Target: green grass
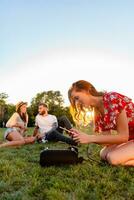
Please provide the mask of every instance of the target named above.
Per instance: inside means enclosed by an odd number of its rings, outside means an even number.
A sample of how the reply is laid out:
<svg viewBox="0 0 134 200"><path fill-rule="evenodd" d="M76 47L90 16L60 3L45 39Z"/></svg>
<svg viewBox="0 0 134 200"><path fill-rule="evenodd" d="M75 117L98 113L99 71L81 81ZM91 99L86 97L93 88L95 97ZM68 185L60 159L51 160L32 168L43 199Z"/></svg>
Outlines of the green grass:
<svg viewBox="0 0 134 200"><path fill-rule="evenodd" d="M39 144L29 145L17 148L0 148L0 200L107 200L130 200L134 199L134 167L112 167L107 164L102 162L98 163L89 161L85 161L81 164L75 165L70 165L62 166L58 167L54 166L42 168L39 164L39 159L40 151L46 147L55 148L67 148L69 145L58 142L59 143L53 143ZM90 145L93 158L99 161L99 154L100 146L94 145ZM85 158L87 158L86 152L87 150L87 145L79 146L79 154ZM4 129L0 129L0 139L2 140L4 132ZM31 133L33 129L29 129L29 133Z"/></svg>

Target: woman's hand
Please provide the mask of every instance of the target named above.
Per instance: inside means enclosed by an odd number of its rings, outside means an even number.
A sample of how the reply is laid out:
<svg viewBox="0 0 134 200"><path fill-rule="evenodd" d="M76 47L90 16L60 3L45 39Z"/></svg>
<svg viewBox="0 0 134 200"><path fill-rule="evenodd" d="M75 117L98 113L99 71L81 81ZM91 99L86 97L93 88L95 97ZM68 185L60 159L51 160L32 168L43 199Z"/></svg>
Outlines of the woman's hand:
<svg viewBox="0 0 134 200"><path fill-rule="evenodd" d="M37 140L38 139L42 139L44 136L44 132L43 134L39 133L36 135Z"/></svg>
<svg viewBox="0 0 134 200"><path fill-rule="evenodd" d="M28 129L29 128L25 127L23 128L24 132L28 131Z"/></svg>
<svg viewBox="0 0 134 200"><path fill-rule="evenodd" d="M26 127L21 123L15 123L17 124L13 125L13 127L17 127L21 129L25 129Z"/></svg>
<svg viewBox="0 0 134 200"><path fill-rule="evenodd" d="M87 134L79 131L75 129L71 129L72 135L73 141L74 139L77 143L86 144L91 143L92 142L90 136Z"/></svg>

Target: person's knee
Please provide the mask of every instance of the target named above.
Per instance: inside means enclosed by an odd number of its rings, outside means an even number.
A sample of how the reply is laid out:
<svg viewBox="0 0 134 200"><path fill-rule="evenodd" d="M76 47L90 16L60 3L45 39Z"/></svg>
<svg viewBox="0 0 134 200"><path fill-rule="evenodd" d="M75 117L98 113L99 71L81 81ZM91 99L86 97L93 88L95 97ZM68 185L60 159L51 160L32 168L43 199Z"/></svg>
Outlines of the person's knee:
<svg viewBox="0 0 134 200"><path fill-rule="evenodd" d="M15 131L10 133L9 133L6 139L9 141L23 141L24 140L23 136L19 135L21 134Z"/></svg>
<svg viewBox="0 0 134 200"><path fill-rule="evenodd" d="M120 163L119 159L115 153L113 152L109 152L108 154L107 152L106 158L109 164L114 165L119 165Z"/></svg>
<svg viewBox="0 0 134 200"><path fill-rule="evenodd" d="M64 120L68 118L64 115L60 116L58 119L60 120Z"/></svg>
<svg viewBox="0 0 134 200"><path fill-rule="evenodd" d="M63 126L68 129L71 129L72 127L72 125L70 121L67 117L68 116L65 115L61 116L59 120L59 125L60 123L62 127Z"/></svg>
<svg viewBox="0 0 134 200"><path fill-rule="evenodd" d="M62 115L62 116L58 118L58 121L65 124L66 123L70 123L70 122L66 115Z"/></svg>

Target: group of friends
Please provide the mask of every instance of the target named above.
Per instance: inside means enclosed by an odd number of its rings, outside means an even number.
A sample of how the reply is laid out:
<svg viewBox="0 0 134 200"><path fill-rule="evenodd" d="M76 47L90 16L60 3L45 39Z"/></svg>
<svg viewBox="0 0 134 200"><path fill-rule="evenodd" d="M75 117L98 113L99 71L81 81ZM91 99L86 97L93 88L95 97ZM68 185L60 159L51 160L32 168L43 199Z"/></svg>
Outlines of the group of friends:
<svg viewBox="0 0 134 200"><path fill-rule="evenodd" d="M43 142L43 143L49 141L61 141L71 145L76 145L76 142L70 137L68 137L63 134L63 129L61 128L65 128L68 130L72 128L72 126L69 120L66 116L62 116L58 118L54 115L49 114L48 111L48 106L44 103L40 103L38 106L38 113L36 117L35 118L35 127L32 135L28 136L26 135L28 122L27 106L27 102L22 101L16 104L16 111L10 118L7 122L6 125L7 128L4 135L6 142L0 144L0 147L6 147L19 146L27 144L32 144L36 141L40 143Z"/></svg>
<svg viewBox="0 0 134 200"><path fill-rule="evenodd" d="M102 146L103 147L100 152L100 159L107 161L110 165L115 165L134 166L134 104L132 100L128 97L122 94L115 92L103 92L97 91L95 87L89 82L84 80L80 80L75 82L74 82L68 91L68 97L70 101L73 119L77 122L81 119L81 113L84 113L83 117L83 121L86 114L86 110L89 109L94 113L93 116L94 129L93 132L86 133L76 129L72 127L68 119L64 116L58 119L56 116L48 114L48 109L47 105L43 103L39 104L38 111L39 112L35 119L35 127L33 135L29 137L24 136L27 129L28 117L26 110L27 110L27 102L19 102L16 106L16 111L11 117L8 121L6 125L7 129L4 136L7 142L0 144L0 147L17 146L32 143L36 141L62 141L67 143L71 145L84 144L89 144L94 143ZM70 130L70 134L68 137L64 135L60 127L64 127Z"/></svg>

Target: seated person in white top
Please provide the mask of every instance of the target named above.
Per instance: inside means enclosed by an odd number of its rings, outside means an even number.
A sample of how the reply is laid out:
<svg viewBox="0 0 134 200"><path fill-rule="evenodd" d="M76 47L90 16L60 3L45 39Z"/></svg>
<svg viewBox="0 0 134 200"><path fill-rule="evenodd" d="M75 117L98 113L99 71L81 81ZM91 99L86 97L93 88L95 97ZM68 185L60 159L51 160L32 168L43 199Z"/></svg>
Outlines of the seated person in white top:
<svg viewBox="0 0 134 200"><path fill-rule="evenodd" d="M26 144L34 143L36 137L31 136L29 137L25 137L25 132L27 129L28 120L27 107L27 103L22 101L16 105L16 111L7 122L6 125L7 129L5 133L4 137L7 141L7 142L0 144L0 148L1 147L18 146Z"/></svg>
<svg viewBox="0 0 134 200"><path fill-rule="evenodd" d="M60 141L65 142L72 145L76 145L76 141L75 143L72 138L64 136L64 135L60 133L63 131L59 131L58 122L56 116L48 114L48 108L46 104L42 103L40 103L38 109L39 114L36 116L35 121L35 127L33 136L35 136L39 139L44 139L48 141ZM70 124L69 126L69 121L66 120L68 119L64 117L64 119L61 118L60 120L62 125L64 122L64 125L67 124L67 129L72 128Z"/></svg>

